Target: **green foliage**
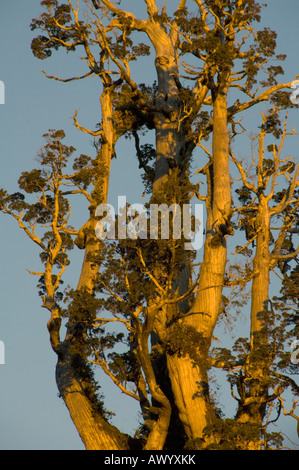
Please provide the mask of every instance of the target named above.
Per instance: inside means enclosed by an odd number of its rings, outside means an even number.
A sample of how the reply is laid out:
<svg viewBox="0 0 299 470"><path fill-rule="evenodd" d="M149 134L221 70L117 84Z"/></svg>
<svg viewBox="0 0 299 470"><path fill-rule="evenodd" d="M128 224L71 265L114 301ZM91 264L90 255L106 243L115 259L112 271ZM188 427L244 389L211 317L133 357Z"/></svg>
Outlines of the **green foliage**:
<svg viewBox="0 0 299 470"><path fill-rule="evenodd" d="M193 360L195 364L201 364L203 367L203 357L205 357L206 343L204 338L202 334L196 331L196 329L189 326L181 326L172 328L167 336L166 343L166 350L169 355L177 354L179 358L180 357L189 356Z"/></svg>
<svg viewBox="0 0 299 470"><path fill-rule="evenodd" d="M120 383L126 386L129 381L137 385L140 377L141 371L141 366L137 356L133 351L129 350L124 353L118 353L114 352L109 355L109 369Z"/></svg>
<svg viewBox="0 0 299 470"><path fill-rule="evenodd" d="M269 134L273 134L273 136L277 139L282 135L281 122L279 118L279 114L277 113L271 113L261 127L262 130L267 132Z"/></svg>
<svg viewBox="0 0 299 470"><path fill-rule="evenodd" d="M157 93L157 87L155 81L151 87L141 83L139 86L138 90L133 90L125 82L114 94L114 111L113 116L116 134L120 136L143 128L152 129L154 128L153 117L148 111L147 107L152 109L155 105L155 101Z"/></svg>
<svg viewBox="0 0 299 470"><path fill-rule="evenodd" d="M205 447L204 446L204 440L190 441L186 444L185 448L189 450L203 449L206 450L248 450L249 447L253 450L255 445L264 450L273 450L280 449L283 444L283 437L280 433L274 432L269 432L257 424L248 422L244 424L233 419L219 419L214 424L210 425L205 428L205 436L208 438L213 438L214 442Z"/></svg>
<svg viewBox="0 0 299 470"><path fill-rule="evenodd" d="M156 156L156 151L151 143L141 145L137 155L139 162L139 168L143 170L142 175L142 179L144 186L145 190L145 194L151 194L153 189L153 184L154 180L155 172L154 164Z"/></svg>
<svg viewBox="0 0 299 470"><path fill-rule="evenodd" d="M205 428L205 436L212 437L215 442L207 446L204 450L247 450L249 446L260 442L260 433L261 429L259 425L255 423L242 423L232 419L225 419L223 420L217 420L215 424L210 425Z"/></svg>
<svg viewBox="0 0 299 470"><path fill-rule="evenodd" d="M66 4L59 5L58 0L46 0L41 2L41 5L47 9L47 13L43 13L38 19L34 19L31 24L31 30L41 29L44 33L33 39L31 47L34 55L39 59L46 59L52 55L52 50L57 50L62 47L65 48L65 44L70 43L66 51L74 51L77 45L82 44L83 35L86 30L84 23L80 21L80 30L72 29L67 28L72 18L70 5ZM46 33L49 37L45 36Z"/></svg>
<svg viewBox="0 0 299 470"><path fill-rule="evenodd" d="M269 60L273 58L277 60L284 60L285 56L281 54L275 55L276 40L277 34L269 28L256 32L254 36L254 43L243 52L238 46L229 47L229 42L232 38L227 29L232 17L232 27L238 32L254 22L259 22L261 18L260 13L262 8L255 0L244 1L241 8L237 8L236 3L232 1L219 2L209 1L203 2L203 8L207 7L208 11L213 12L209 17L209 24L215 27L206 28L206 20L202 15L195 15L185 7L175 14L183 38L180 45L182 55L191 54L202 59L212 67L223 70L242 60L242 68L245 73L244 89L249 92L257 82L259 73L262 67L269 63L265 69L268 79L260 81L263 86L269 86L276 83L276 76L284 73L281 65L270 65ZM222 29L218 26L220 22Z"/></svg>

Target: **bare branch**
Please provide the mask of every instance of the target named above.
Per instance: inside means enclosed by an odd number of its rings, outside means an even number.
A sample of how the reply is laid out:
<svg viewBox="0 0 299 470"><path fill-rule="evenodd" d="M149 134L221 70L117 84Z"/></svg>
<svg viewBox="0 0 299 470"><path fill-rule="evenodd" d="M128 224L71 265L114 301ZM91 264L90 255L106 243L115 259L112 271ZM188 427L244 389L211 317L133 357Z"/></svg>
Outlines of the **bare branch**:
<svg viewBox="0 0 299 470"><path fill-rule="evenodd" d="M130 332L134 332L134 329L130 326L129 322L123 319L119 318L108 319L106 318L100 318L98 317L94 319L94 326L97 327L104 325L108 323L115 322L119 322L125 324L125 325Z"/></svg>
<svg viewBox="0 0 299 470"><path fill-rule="evenodd" d="M253 183L249 183L247 177L246 173L242 165L237 159L230 148L229 150L231 158L237 167L241 176L242 180L243 183L246 188L255 192L257 191Z"/></svg>
<svg viewBox="0 0 299 470"><path fill-rule="evenodd" d="M294 418L299 424L299 418L298 416L294 414L294 411L298 405L299 400L295 400L291 409L289 412L286 411L283 400L281 397L278 397L278 401L279 400L283 410L284 415L286 416L290 416Z"/></svg>
<svg viewBox="0 0 299 470"><path fill-rule="evenodd" d="M83 132L87 133L95 137L104 135L103 134L103 132L101 129L98 131L92 131L82 126L80 126L77 120L77 118L78 110L76 110L73 116L73 120L76 127Z"/></svg>
<svg viewBox="0 0 299 470"><path fill-rule="evenodd" d="M250 244L251 243L254 241L262 229L261 226L256 232L252 238L241 248L237 250L231 255L235 255L240 253L244 251Z"/></svg>
<svg viewBox="0 0 299 470"><path fill-rule="evenodd" d="M76 80L80 80L92 75L94 73L93 71L89 71L89 72L82 76L78 76L65 79L60 78L60 77L49 75L43 70L41 68L41 71L47 78L52 79L63 82L67 83L68 82Z"/></svg>
<svg viewBox="0 0 299 470"><path fill-rule="evenodd" d="M42 272L31 271L27 269L26 269L29 274L40 276L42 276L45 274Z"/></svg>
<svg viewBox="0 0 299 470"><path fill-rule="evenodd" d="M272 259L291 259L298 255L299 253L299 245L296 250L293 252L283 255L272 255Z"/></svg>

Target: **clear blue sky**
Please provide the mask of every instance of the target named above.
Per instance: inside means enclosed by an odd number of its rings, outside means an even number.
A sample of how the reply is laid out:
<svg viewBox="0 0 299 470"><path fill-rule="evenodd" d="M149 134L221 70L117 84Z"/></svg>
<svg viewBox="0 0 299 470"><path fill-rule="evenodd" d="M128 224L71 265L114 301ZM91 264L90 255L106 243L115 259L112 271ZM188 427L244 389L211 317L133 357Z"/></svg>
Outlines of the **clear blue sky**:
<svg viewBox="0 0 299 470"><path fill-rule="evenodd" d="M58 396L55 380L56 357L50 347L46 325L48 318L48 312L40 307L40 301L35 288L37 279L29 275L25 269L39 270L38 251L9 217L0 215L1 233L0 251L1 255L0 290L0 338L5 344L5 365L0 365L0 449L10 450L25 449L83 449L82 443L62 401ZM0 4L0 78L5 84L5 105L0 105L0 153L1 163L0 186L11 192L17 191L17 180L21 172L34 167L36 154L43 143L42 135L51 128L66 130L67 143L74 145L81 153L91 153L90 139L74 129L71 118L76 108L79 108L79 119L83 126L93 128L100 119L98 82L94 79L67 84L46 79L40 71L42 67L50 74L66 77L80 74L78 62L73 55L54 54L52 58L43 62L36 60L29 49L33 35L29 27L32 18L37 17L41 11L39 0L2 0ZM299 71L298 57L299 7L298 0L268 0L269 7L264 11L263 22L278 32L278 51L287 53L284 81L291 81ZM112 198L125 193L129 199L135 188L127 188L125 176L134 172L134 156L124 142L122 150L126 158L119 158L120 173L112 172ZM126 420L126 412L119 414L115 423L124 429L137 427L137 420L133 415ZM80 253L72 265L68 280L76 285L82 253ZM109 405L120 398L108 382L103 389L109 392ZM76 207L76 218L84 222L87 216L85 204ZM140 8L141 0L126 0L125 5L133 5L135 13ZM290 113L291 122L299 129L299 115L297 111ZM137 82L143 81L144 68L137 70ZM148 58L150 71L153 58Z"/></svg>

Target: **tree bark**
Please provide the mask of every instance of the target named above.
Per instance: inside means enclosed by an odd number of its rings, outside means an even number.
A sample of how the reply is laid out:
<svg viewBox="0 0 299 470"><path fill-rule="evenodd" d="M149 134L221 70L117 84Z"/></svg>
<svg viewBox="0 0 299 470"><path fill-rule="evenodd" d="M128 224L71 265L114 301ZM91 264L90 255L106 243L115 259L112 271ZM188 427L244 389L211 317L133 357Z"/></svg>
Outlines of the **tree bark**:
<svg viewBox="0 0 299 470"><path fill-rule="evenodd" d="M251 294L251 320L250 343L250 352L245 369L245 375L249 389L244 390L243 396L240 401L236 417L240 422L252 423L262 425L268 396L268 380L269 368L271 364L271 353L268 348L269 342L269 320L268 315L270 314L269 301L270 261L269 241L270 229L270 213L267 198L262 194L259 199L259 204L255 224L256 230L259 232L256 238L256 251L253 262L254 276L252 283ZM259 441L248 444L251 449L260 449Z"/></svg>
<svg viewBox="0 0 299 470"><path fill-rule="evenodd" d="M97 160L98 168L101 175L95 185L94 191L95 195L95 204L90 204L90 217L86 224L80 229L79 234L75 241L78 247L85 250L84 258L77 288L86 288L89 292L93 292L95 278L98 272L99 266L96 262L91 259L93 255L100 247L100 242L96 237L95 232L95 228L97 221L95 217L96 204L107 204L111 161L114 152L115 138L115 133L113 125L113 96L114 86L108 86L104 84L104 89L100 99L101 103L102 117L102 145Z"/></svg>
<svg viewBox="0 0 299 470"><path fill-rule="evenodd" d="M56 369L56 380L59 392L69 410L70 416L81 438L86 450L124 450L128 449L128 443L125 437L98 412L93 407L89 397L86 395L88 384L78 376L72 365L72 357L66 349L66 353L59 358Z"/></svg>
<svg viewBox="0 0 299 470"><path fill-rule="evenodd" d="M182 357L175 355L168 357L171 381L180 418L185 425L185 430L189 439L201 438L205 427L215 419L213 408L210 401L208 387L208 363L207 356L213 332L220 310L227 254L226 239L227 234L231 234L230 219L231 201L229 165L229 140L227 126L227 112L226 89L222 89L217 95L214 101L213 138L213 159L209 168L209 192L207 200L207 234L204 249L204 257L200 270L200 276L197 295L193 305L187 314L181 321L181 327L187 327L200 335L200 344L193 344L193 352L198 358L196 362L189 356Z"/></svg>
<svg viewBox="0 0 299 470"><path fill-rule="evenodd" d="M76 334L74 337L74 330L76 326L75 320L70 317L65 340L56 349L58 356L56 371L56 380L59 391L69 411L71 417L87 450L124 450L128 448L128 443L122 434L106 420L103 413L94 409L93 401L88 392L91 388L83 374L74 365L76 353L72 353L72 344L76 342ZM94 198L96 203L107 203L111 160L114 150L114 133L112 116L113 110L113 86L105 86L101 98L102 120L102 145L97 160L101 174L94 187ZM88 221L81 229L75 242L80 249L85 249L84 259L77 289L84 289L89 293L93 292L94 284L100 265L91 258L100 247L101 243L96 237L95 228L97 221L95 217L96 204L90 204L90 217ZM80 333L84 336L84 332Z"/></svg>

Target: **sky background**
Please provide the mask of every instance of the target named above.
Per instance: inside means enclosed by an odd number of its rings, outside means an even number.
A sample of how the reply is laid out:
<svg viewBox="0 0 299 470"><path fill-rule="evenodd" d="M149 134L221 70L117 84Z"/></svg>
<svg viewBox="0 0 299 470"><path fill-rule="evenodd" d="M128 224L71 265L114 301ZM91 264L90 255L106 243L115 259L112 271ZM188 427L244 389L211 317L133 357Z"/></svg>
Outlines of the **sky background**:
<svg viewBox="0 0 299 470"><path fill-rule="evenodd" d="M5 344L5 364L0 366L0 450L79 449L84 448L63 402L59 397L55 380L56 357L50 346L47 328L48 312L40 307L41 301L36 292L37 278L29 275L26 269L39 270L39 251L9 217L0 214L0 258L1 262L0 281L0 339ZM21 173L36 167L35 157L39 149L44 143L42 135L50 129L64 129L67 137L64 143L75 146L79 152L93 155L91 139L74 128L71 117L78 108L78 121L84 126L93 129L100 120L99 85L97 78L66 84L47 79L40 70L65 78L87 72L74 55L62 53L53 54L53 58L43 61L37 60L31 52L30 45L34 35L30 30L30 21L41 13L40 0L0 0L0 79L5 83L5 104L0 106L0 156L1 160L0 187L12 192L18 191L17 181ZM288 54L284 65L285 75L282 80L286 82L291 81L299 71L298 55L299 7L298 0L268 0L268 6L263 13L263 24L268 25L278 33L278 52ZM117 195L126 195L128 200L142 190L140 183L126 185L136 170L135 156L127 142L122 142L117 163L113 161L109 202L114 203ZM114 421L122 430L133 429L139 425L134 406L125 405ZM135 82L141 82L152 73L153 57L148 57L135 71ZM68 274L67 281L76 284L83 254L79 252L75 257ZM120 400L119 394L105 378L102 391L108 395L108 408ZM86 205L83 201L74 206L76 222L84 223L87 217ZM142 0L126 0L125 5L132 5L137 16L144 9ZM298 109L288 114L295 127L299 128ZM286 429L294 441L298 443L293 425L286 424ZM293 144L294 152L298 147L298 139ZM132 410L129 417L126 412ZM175 2L169 0L170 6Z"/></svg>

